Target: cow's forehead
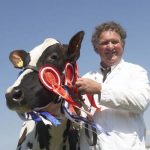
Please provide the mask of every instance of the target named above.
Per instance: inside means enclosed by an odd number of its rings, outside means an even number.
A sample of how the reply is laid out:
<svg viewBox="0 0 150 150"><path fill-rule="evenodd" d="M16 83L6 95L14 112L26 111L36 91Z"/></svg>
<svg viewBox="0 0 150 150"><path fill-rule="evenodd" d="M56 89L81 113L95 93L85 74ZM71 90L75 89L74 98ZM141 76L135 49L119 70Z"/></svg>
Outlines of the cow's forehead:
<svg viewBox="0 0 150 150"><path fill-rule="evenodd" d="M59 43L56 39L50 38L46 38L48 39L45 39L43 43L37 46L29 52L31 60L30 61L29 65L34 66L36 66L36 64L42 54L46 48L57 43Z"/></svg>

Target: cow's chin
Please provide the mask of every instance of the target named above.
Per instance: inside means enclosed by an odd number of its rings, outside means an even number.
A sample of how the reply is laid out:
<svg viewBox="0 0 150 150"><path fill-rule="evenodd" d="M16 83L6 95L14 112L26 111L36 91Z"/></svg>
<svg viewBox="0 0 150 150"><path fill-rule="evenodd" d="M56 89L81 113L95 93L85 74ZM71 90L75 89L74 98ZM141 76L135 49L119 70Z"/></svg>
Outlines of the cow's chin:
<svg viewBox="0 0 150 150"><path fill-rule="evenodd" d="M32 111L31 108L28 107L23 105L24 106L20 106L22 105L17 103L17 104L11 102L11 103L7 101L7 106L9 109L9 110L18 112L19 113L31 112Z"/></svg>
<svg viewBox="0 0 150 150"><path fill-rule="evenodd" d="M57 118L59 118L63 119L64 117L64 116L61 111L61 103L57 104L51 103L49 103L46 107L39 110L40 111L44 111L48 112L52 115ZM15 107L11 108L12 111L16 111L18 113L28 113L33 112L34 108L33 110L29 108L25 107Z"/></svg>
<svg viewBox="0 0 150 150"><path fill-rule="evenodd" d="M15 111L18 113L26 113L31 112L33 111L29 108L23 107L12 107L14 108L9 108L10 110Z"/></svg>

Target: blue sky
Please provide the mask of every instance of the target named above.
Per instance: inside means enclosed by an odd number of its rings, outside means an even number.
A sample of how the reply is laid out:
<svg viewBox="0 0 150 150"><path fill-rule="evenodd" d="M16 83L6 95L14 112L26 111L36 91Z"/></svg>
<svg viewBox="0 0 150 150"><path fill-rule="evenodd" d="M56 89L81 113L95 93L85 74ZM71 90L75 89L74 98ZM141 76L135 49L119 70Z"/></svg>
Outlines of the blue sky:
<svg viewBox="0 0 150 150"><path fill-rule="evenodd" d="M24 49L28 51L30 50L42 42L46 38L51 37L55 38L63 43L68 43L71 37L77 32L81 30L85 30L85 36L82 44L81 53L78 63L80 75L97 68L99 63L99 57L94 53L91 42L91 36L95 26L105 21L113 20L122 24L126 30L128 34L125 48L124 59L131 62L136 63L147 69L150 78L150 60L149 62L150 52L149 46L150 42L150 1L148 0L71 0L28 0L24 1L18 0L0 0L0 53L0 66L1 70L0 81L1 86L0 91L0 116L1 120L0 127L0 138L2 142L0 144L0 149L14 150L16 147L21 126L22 121L18 117L15 112L9 110L6 105L5 100L5 92L8 86L10 86L15 80L19 70L14 69L8 58L10 52L14 49ZM150 108L148 108L144 115L144 117L146 124L147 130L150 131Z"/></svg>

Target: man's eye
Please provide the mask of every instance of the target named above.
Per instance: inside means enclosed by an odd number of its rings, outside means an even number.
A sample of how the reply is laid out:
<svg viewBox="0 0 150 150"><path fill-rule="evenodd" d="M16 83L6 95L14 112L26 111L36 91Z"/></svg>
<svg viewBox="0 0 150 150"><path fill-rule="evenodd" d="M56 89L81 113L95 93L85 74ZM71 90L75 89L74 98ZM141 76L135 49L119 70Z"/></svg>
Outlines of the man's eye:
<svg viewBox="0 0 150 150"><path fill-rule="evenodd" d="M113 41L104 41L100 42L100 45L107 45L111 43L111 44L115 44L114 45L119 43L119 41L115 40L111 40Z"/></svg>
<svg viewBox="0 0 150 150"><path fill-rule="evenodd" d="M99 45L106 45L110 43L108 41L104 41L99 43L101 44Z"/></svg>
<svg viewBox="0 0 150 150"><path fill-rule="evenodd" d="M113 44L118 44L120 42L115 40L110 42Z"/></svg>

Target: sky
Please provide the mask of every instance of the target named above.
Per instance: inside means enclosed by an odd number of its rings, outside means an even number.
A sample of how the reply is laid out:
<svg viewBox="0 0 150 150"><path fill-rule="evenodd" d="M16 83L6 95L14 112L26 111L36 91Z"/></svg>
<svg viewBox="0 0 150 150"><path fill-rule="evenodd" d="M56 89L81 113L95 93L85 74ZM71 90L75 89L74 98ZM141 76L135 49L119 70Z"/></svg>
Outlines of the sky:
<svg viewBox="0 0 150 150"><path fill-rule="evenodd" d="M0 91L0 138L1 140L0 145L0 149L15 150L17 145L20 130L22 122L15 112L8 109L6 105L5 94L6 90L16 79L18 74L18 70L13 68L12 64L9 61L9 53L15 49L23 49L29 51L36 46L43 42L45 38L51 37L67 44L72 36L79 31L83 30L85 33L81 48L81 54L78 62L79 72L81 76L91 70L97 69L99 62L99 58L93 49L91 42L91 37L95 27L96 26L106 21L116 21L122 25L127 31L127 37L124 55L124 60L141 65L148 71L148 76L150 80L150 51L149 47L150 41L150 0L25 0L0 0L0 70L0 82L1 86ZM144 118L147 130L147 143L150 142L150 107L144 112Z"/></svg>

